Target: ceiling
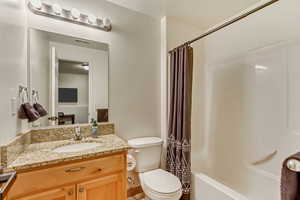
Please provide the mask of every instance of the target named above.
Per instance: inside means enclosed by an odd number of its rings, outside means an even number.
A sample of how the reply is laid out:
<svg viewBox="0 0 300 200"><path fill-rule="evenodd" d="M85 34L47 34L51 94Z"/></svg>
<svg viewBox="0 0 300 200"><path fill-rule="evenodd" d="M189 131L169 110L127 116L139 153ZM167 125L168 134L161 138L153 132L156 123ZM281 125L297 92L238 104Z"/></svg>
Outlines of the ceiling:
<svg viewBox="0 0 300 200"><path fill-rule="evenodd" d="M250 6L260 1L261 0L106 0L111 2L130 9L158 18L165 16L174 17L178 19L187 23L192 24L201 28L207 28L211 26L221 22L225 19L236 14Z"/></svg>

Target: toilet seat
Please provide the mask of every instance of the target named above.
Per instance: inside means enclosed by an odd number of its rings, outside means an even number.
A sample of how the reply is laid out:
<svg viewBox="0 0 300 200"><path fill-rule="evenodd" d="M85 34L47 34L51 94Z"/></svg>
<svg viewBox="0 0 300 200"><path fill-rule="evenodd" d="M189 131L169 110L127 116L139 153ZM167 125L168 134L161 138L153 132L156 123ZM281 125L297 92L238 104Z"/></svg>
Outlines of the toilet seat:
<svg viewBox="0 0 300 200"><path fill-rule="evenodd" d="M150 171L144 173L140 173L140 177L143 189L147 196L155 200L171 200L175 199L177 200L181 197L182 193L181 185L180 181L177 177L170 173L161 169L158 169Z"/></svg>

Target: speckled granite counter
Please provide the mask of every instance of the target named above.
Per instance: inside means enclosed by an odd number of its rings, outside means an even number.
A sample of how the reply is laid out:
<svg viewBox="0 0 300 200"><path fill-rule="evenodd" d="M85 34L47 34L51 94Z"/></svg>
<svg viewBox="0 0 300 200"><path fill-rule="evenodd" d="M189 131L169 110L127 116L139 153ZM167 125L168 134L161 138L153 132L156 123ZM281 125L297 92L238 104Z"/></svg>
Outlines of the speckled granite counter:
<svg viewBox="0 0 300 200"><path fill-rule="evenodd" d="M130 149L127 143L116 135L111 134L111 135L100 136L99 138L95 139L91 139L91 138L81 141L63 140L59 141L45 142L32 144L28 145L24 151L11 163L6 167L5 171L14 171L25 170L37 167L45 166L62 162L79 160L96 157L101 155L124 151ZM103 146L98 147L78 152L66 153L59 153L53 152L53 149L70 144L82 143L84 142L94 142L103 144Z"/></svg>

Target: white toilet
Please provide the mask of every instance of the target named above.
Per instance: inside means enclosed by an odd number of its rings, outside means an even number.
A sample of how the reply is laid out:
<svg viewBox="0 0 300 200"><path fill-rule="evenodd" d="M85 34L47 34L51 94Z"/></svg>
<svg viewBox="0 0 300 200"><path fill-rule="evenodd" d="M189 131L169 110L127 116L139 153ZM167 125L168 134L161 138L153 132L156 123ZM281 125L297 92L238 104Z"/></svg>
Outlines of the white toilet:
<svg viewBox="0 0 300 200"><path fill-rule="evenodd" d="M139 138L133 139L128 141L128 143L134 150L134 156L136 160L136 170L139 174L139 176L142 188L147 198L151 200L179 200L182 194L182 187L180 181L177 177L170 173L166 171L159 168L160 164L162 148L163 141L159 138L153 137L146 137L144 138Z"/></svg>

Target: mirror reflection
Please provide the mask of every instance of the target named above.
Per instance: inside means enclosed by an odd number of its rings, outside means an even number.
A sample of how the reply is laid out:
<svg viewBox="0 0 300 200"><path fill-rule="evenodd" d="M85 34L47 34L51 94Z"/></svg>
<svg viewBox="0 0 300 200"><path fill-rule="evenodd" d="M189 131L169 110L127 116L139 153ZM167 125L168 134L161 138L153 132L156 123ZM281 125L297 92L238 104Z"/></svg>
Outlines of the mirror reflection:
<svg viewBox="0 0 300 200"><path fill-rule="evenodd" d="M87 63L72 61L59 60L58 64L58 102L57 106L58 118L58 123L59 125L79 123L88 123L88 108L89 86L89 64Z"/></svg>
<svg viewBox="0 0 300 200"><path fill-rule="evenodd" d="M42 106L48 111L48 115L33 122L33 127L89 123L93 119L99 122L108 122L108 57L109 53L108 44L85 40L63 35L43 31L34 29L30 29L29 33L30 41L30 52L29 77L31 90L35 92L35 96L31 98Z"/></svg>

